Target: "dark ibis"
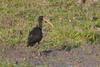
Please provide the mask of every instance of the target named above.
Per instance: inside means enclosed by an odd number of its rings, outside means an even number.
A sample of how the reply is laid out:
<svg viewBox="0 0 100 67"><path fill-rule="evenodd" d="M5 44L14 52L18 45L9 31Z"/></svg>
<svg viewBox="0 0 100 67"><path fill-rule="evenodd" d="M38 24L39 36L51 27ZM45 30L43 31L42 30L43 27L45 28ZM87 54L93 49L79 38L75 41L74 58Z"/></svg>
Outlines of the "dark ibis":
<svg viewBox="0 0 100 67"><path fill-rule="evenodd" d="M35 26L37 27L35 27L29 32L28 39L28 45L26 46L34 46L37 42L39 44L43 37L42 27L44 22L45 22L52 26L53 28L53 24L49 22L48 18L45 16L39 16L38 19L38 24Z"/></svg>

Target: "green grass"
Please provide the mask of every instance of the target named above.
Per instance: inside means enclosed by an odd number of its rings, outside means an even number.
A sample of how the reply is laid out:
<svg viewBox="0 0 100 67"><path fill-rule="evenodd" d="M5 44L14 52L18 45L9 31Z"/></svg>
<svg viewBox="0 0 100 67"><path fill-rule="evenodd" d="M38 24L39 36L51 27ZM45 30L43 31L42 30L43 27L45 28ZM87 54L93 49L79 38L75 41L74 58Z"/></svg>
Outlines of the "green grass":
<svg viewBox="0 0 100 67"><path fill-rule="evenodd" d="M33 27L36 25L38 16L43 15L49 16L54 26L54 28L50 28L48 25L44 27L44 29L46 36L44 34L44 37L39 48L40 52L42 50L46 50L51 48L58 47L63 45L67 45L68 47L65 49L68 50L71 48L76 48L83 44L84 43L89 43L94 44L99 43L100 37L100 32L95 32L94 27L95 26L100 27L100 19L93 21L91 20L91 16L95 15L96 16L99 18L100 18L100 2L97 3L97 5L89 7L88 6L84 6L82 9L81 7L77 5L75 0L0 0L0 45L4 44L9 45L18 45L23 44L23 46L27 45L27 41L28 33L32 28ZM30 64L26 63L28 62L19 65L19 66L14 63L8 61L3 59L4 60L0 60L0 67L29 67ZM46 65L42 66L42 65L36 67L49 67Z"/></svg>
<svg viewBox="0 0 100 67"><path fill-rule="evenodd" d="M56 47L61 45L65 42L82 43L84 42L89 43L89 42L93 43L97 43L97 42L100 38L100 34L97 32L93 31L94 26L100 26L100 20L92 21L90 18L91 16L95 14L99 19L100 17L100 8L99 2L96 6L92 7L85 6L82 10L80 6L77 6L76 2L73 0L38 0L18 0L0 0L0 43L3 44L12 45L25 44L26 46L27 42L27 39L28 33L35 25L37 21L38 16L41 15L45 15L50 17L51 21L54 25L56 27L52 28L51 28L47 26L44 27L44 30L48 30L43 33L47 34L48 35L44 36L40 49L48 49L56 46ZM48 31L49 29L51 31Z"/></svg>
<svg viewBox="0 0 100 67"><path fill-rule="evenodd" d="M3 59L5 58L1 59L0 57L0 67L32 67L31 64L27 63L29 62L23 61L23 63L15 64L17 63L13 61L8 59Z"/></svg>
<svg viewBox="0 0 100 67"><path fill-rule="evenodd" d="M28 61L25 61L25 60L20 63L16 64L16 62L10 59L2 58L0 56L0 67L33 67L34 66L35 67L48 67L48 64L44 63L46 64L42 64L36 65L35 64L32 66Z"/></svg>

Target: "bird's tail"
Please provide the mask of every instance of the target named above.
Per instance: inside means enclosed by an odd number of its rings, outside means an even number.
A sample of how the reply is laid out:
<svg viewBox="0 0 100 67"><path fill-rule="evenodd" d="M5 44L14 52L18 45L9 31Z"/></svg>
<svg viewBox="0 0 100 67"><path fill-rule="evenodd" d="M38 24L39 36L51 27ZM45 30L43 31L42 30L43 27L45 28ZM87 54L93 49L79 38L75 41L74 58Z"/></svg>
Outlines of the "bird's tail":
<svg viewBox="0 0 100 67"><path fill-rule="evenodd" d="M27 47L31 47L35 45L35 43L29 42L27 42Z"/></svg>

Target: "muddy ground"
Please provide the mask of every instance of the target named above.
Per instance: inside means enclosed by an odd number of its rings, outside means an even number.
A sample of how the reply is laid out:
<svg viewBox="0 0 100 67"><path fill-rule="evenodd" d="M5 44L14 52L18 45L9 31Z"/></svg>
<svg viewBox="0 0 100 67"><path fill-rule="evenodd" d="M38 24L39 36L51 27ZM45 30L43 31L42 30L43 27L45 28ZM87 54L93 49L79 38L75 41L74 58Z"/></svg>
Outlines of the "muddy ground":
<svg viewBox="0 0 100 67"><path fill-rule="evenodd" d="M17 64L24 63L22 62L26 61L33 67L43 67L44 64L47 67L100 67L100 45L88 45L78 48L73 49L70 51L66 51L62 49L63 50L54 50L54 49L49 51L45 51L38 53L36 52L38 51L34 51L33 48L28 48L21 45L16 46L12 47L10 46L6 46L2 45L1 47L0 45L0 57L11 60L12 61L16 63Z"/></svg>

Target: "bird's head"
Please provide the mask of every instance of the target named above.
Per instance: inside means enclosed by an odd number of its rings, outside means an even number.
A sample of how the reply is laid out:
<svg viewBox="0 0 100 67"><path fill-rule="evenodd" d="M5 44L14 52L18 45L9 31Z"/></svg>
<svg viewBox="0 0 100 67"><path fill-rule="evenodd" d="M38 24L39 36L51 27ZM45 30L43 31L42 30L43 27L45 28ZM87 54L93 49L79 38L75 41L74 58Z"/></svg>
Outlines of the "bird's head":
<svg viewBox="0 0 100 67"><path fill-rule="evenodd" d="M53 25L50 21L47 16L39 16L38 20L40 23L41 24L43 22L48 23L52 28L53 26Z"/></svg>
<svg viewBox="0 0 100 67"><path fill-rule="evenodd" d="M43 16L39 16L38 21L43 21Z"/></svg>

